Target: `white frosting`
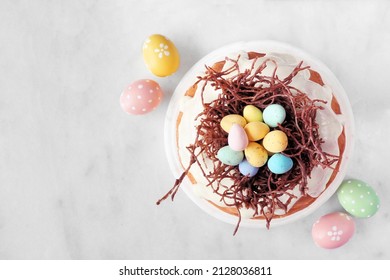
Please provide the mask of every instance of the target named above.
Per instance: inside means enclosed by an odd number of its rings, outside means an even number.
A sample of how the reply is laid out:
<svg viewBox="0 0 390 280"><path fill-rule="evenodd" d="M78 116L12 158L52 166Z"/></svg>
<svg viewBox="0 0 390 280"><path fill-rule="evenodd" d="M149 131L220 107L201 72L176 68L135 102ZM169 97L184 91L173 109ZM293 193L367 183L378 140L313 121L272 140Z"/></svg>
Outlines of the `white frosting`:
<svg viewBox="0 0 390 280"><path fill-rule="evenodd" d="M308 70L302 70L293 79L290 85L305 93L312 99L319 99L327 101L323 106L325 110L318 110L316 120L320 126L319 132L321 137L325 142L322 146L323 151L335 155L339 155L338 138L342 131L342 120L340 115L336 115L331 108L332 90L326 85L322 86L309 80L310 74ZM179 155L183 165L188 166L190 159L190 155L186 147L193 144L196 134L196 127L200 121L194 119L203 111L203 107L200 93L205 83L200 82L194 97L183 96L180 103L180 109L183 113L181 121L178 130L179 137L178 146ZM226 206L225 202L221 200L220 195L216 194L211 187L206 187L208 182L198 165L194 164L190 171L198 183L192 187L195 194L220 206ZM269 53L264 57L258 58L253 69L256 70L265 60L270 59L276 62L278 66L276 73L279 78L283 79L288 76L300 61L290 55L275 53ZM313 197L319 196L323 191L333 171L329 168L314 167L311 174L311 178L308 179L308 194ZM238 63L241 72L247 69L250 69L254 61L249 59L246 52L239 52L228 55L227 57L234 58L240 56ZM206 104L218 98L221 91L216 91L211 85L207 84L203 95ZM275 63L269 61L266 68L262 71L262 75L271 76L275 69ZM254 209L239 209L243 218L252 218L254 214ZM301 196L299 189L296 188L290 192L297 197L290 202L288 211ZM202 168L207 172L212 170L213 162L205 158ZM203 69L199 69L199 74L195 76L193 82L188 84L188 89L197 81L196 77L205 75ZM219 186L221 188L230 186L233 182L227 179L222 182L223 186ZM226 61L223 70L230 68L233 62ZM281 209L276 209L274 214L281 215L286 213ZM233 73L224 76L224 78L228 78L238 74L235 70ZM279 198L285 202L289 197L287 194ZM219 187L214 183L213 188Z"/></svg>

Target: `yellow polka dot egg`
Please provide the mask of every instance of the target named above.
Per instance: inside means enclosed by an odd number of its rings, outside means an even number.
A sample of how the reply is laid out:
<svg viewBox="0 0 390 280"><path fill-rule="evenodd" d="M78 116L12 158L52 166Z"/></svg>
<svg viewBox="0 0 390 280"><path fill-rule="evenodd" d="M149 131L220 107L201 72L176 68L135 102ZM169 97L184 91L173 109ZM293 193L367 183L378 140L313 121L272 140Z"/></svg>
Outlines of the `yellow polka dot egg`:
<svg viewBox="0 0 390 280"><path fill-rule="evenodd" d="M180 58L179 53L174 43L164 36L159 34L155 34L148 37L145 41L143 45L143 55L144 61L148 69L155 75L161 77L165 77L170 75L174 73L178 70L180 62Z"/></svg>

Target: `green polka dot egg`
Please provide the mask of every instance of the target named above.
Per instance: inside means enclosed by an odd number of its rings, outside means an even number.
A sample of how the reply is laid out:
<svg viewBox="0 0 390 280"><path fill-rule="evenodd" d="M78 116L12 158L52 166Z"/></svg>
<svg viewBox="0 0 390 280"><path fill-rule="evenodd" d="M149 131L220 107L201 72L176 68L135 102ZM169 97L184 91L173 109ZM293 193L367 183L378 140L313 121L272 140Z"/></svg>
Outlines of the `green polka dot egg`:
<svg viewBox="0 0 390 280"><path fill-rule="evenodd" d="M380 203L379 198L373 188L366 183L362 181L354 179L350 179L343 182L339 188L337 192L338 199L340 203L345 210L352 215L356 217L363 218L367 218L372 216L378 211Z"/></svg>

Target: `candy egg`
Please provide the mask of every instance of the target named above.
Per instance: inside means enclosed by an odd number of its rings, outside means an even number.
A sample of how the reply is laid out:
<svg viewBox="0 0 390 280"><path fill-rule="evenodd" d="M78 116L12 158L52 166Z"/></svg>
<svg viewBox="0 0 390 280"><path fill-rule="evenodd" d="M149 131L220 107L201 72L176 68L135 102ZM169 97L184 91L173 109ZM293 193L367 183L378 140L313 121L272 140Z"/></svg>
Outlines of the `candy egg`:
<svg viewBox="0 0 390 280"><path fill-rule="evenodd" d="M283 174L290 170L293 166L293 162L292 159L282 154L275 154L271 156L267 163L267 165L271 172L275 174Z"/></svg>
<svg viewBox="0 0 390 280"><path fill-rule="evenodd" d="M220 124L222 128L225 132L229 133L231 128L234 123L236 123L243 127L247 124L245 118L240 115L236 114L231 114L222 118Z"/></svg>
<svg viewBox="0 0 390 280"><path fill-rule="evenodd" d="M256 175L259 169L258 167L255 167L250 164L245 158L239 165L239 170L242 175L252 177Z"/></svg>
<svg viewBox="0 0 390 280"><path fill-rule="evenodd" d="M321 217L318 221L315 222L312 228L312 237L316 245L323 248L330 249L338 248L348 242L353 235L355 231L355 224L352 218L348 215L344 213L339 212L335 212Z"/></svg>
<svg viewBox="0 0 390 280"><path fill-rule="evenodd" d="M126 113L131 114L137 115L141 114L145 114L155 109L159 105L162 98L163 97L163 93L158 83L152 80L144 79L142 80L138 80L129 85L122 93L120 97L120 103L121 107Z"/></svg>
<svg viewBox="0 0 390 280"><path fill-rule="evenodd" d="M265 123L271 127L277 127L279 122L281 125L285 119L286 115L286 111L285 110L281 105L277 104L273 104L266 107L263 112L263 118Z"/></svg>
<svg viewBox="0 0 390 280"><path fill-rule="evenodd" d="M249 122L262 121L263 119L263 115L260 109L252 105L248 105L244 107L243 114L244 117L249 124Z"/></svg>
<svg viewBox="0 0 390 280"><path fill-rule="evenodd" d="M246 159L252 166L256 167L260 167L264 165L267 161L268 157L267 151L265 150L263 146L255 142L250 142L244 151Z"/></svg>
<svg viewBox="0 0 390 280"><path fill-rule="evenodd" d="M255 122L251 122L245 125L244 129L247 135L249 141L257 141L263 139L265 136L270 130L270 128L265 123L258 121L253 121Z"/></svg>
<svg viewBox="0 0 390 280"><path fill-rule="evenodd" d="M228 143L231 149L235 151L243 151L247 146L249 142L248 143L248 138L243 127L238 124L234 123L236 124L233 124L230 130L228 137Z"/></svg>
<svg viewBox="0 0 390 280"><path fill-rule="evenodd" d="M229 146L225 146L221 148L220 148L217 154L217 158L223 163L227 165L234 166L238 165L243 159L244 157L244 153L241 151L236 151L232 150Z"/></svg>
<svg viewBox="0 0 390 280"><path fill-rule="evenodd" d="M275 153L279 153L285 150L288 144L288 141L287 136L283 131L277 130L275 130L270 132L265 136L263 140L263 144L264 148L270 152Z"/></svg>
<svg viewBox="0 0 390 280"><path fill-rule="evenodd" d="M170 75L177 71L180 63L180 59L178 51L173 43L167 38L162 35L154 34L147 38L143 45L143 55L144 61L148 69L155 75L161 77L169 76Z"/></svg>
<svg viewBox="0 0 390 280"><path fill-rule="evenodd" d="M343 181L337 192L338 199L340 203L347 212L356 217L363 218L367 218L372 216L378 211L380 203L379 198L373 188L366 183L362 181L354 179Z"/></svg>

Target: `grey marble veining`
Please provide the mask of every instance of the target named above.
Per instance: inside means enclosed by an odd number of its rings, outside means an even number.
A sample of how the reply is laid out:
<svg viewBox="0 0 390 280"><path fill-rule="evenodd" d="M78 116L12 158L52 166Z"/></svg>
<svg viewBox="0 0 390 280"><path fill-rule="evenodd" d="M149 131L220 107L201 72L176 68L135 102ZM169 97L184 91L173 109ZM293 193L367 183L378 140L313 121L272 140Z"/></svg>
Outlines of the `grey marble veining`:
<svg viewBox="0 0 390 280"><path fill-rule="evenodd" d="M390 197L389 147L390 99L388 68L390 64L390 2L386 1L170 1L53 1L1 0L0 5L0 259L343 259L390 259L390 246L386 239L390 231L389 205ZM241 228L236 236L232 236L233 226L218 221L201 211L180 190L174 203L168 201L157 207L154 202L169 189L174 180L167 165L163 140L164 117L171 94L184 73L200 58L216 48L235 41L269 39L286 42L301 48L322 60L337 76L347 91L356 119L355 151L347 175L365 180L375 187L382 200L380 212L369 220L357 220L357 233L348 244L336 250L324 250L316 247L310 237L311 224L322 215L341 208L335 197L304 220L268 231ZM144 67L141 52L142 41L152 33L162 33L172 39L180 51L182 60L180 70L169 78L155 78ZM161 106L151 114L140 117L124 115L119 106L119 94L129 82L141 78L153 78L164 88L165 98Z"/></svg>

